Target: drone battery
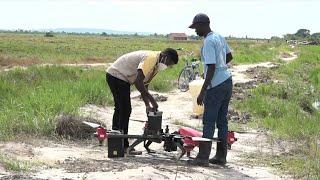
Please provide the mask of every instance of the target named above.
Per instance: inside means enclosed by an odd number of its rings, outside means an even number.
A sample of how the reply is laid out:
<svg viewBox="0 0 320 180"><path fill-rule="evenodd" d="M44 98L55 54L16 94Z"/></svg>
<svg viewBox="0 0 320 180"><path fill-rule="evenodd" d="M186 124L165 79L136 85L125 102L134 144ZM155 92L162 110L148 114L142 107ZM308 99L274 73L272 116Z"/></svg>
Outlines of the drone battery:
<svg viewBox="0 0 320 180"><path fill-rule="evenodd" d="M160 111L156 111L158 112L149 112L148 115L148 130L154 132L152 133L156 134L161 130L162 122L162 112Z"/></svg>
<svg viewBox="0 0 320 180"><path fill-rule="evenodd" d="M124 139L122 138L108 138L108 157L111 158L120 157L124 157Z"/></svg>

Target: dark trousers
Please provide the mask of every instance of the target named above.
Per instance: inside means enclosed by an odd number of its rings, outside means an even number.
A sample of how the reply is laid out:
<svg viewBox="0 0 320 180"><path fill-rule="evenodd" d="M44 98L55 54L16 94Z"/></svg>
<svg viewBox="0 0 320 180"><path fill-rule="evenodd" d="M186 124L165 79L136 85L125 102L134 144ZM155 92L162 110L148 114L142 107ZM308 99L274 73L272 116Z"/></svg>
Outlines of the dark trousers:
<svg viewBox="0 0 320 180"><path fill-rule="evenodd" d="M130 89L130 85L129 83L119 79L107 73L106 76L106 80L108 84L113 95L114 101L114 107L115 105L113 117L112 128L114 130L121 130L124 134L128 134L128 130L129 118L131 113L132 107L131 109ZM129 145L128 139L125 139L124 144L125 147L128 147Z"/></svg>
<svg viewBox="0 0 320 180"><path fill-rule="evenodd" d="M232 78L230 78L225 81L219 85L210 89L209 88L206 92L204 103L203 128L203 137L208 138L213 138L214 133L215 129L215 125L217 126L218 130L218 138L224 141L227 137L228 127L227 115L229 103L232 95Z"/></svg>

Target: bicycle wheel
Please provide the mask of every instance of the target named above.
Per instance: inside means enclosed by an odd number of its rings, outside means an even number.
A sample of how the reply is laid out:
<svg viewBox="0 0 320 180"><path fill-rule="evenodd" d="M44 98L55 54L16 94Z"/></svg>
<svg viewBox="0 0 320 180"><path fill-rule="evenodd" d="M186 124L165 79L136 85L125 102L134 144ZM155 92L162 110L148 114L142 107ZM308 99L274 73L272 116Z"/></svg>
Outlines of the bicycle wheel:
<svg viewBox="0 0 320 180"><path fill-rule="evenodd" d="M189 82L193 80L194 80L194 73L192 68L191 67L187 67L183 69L180 73L178 80L178 87L180 90L180 91L184 92L188 91L189 87Z"/></svg>
<svg viewBox="0 0 320 180"><path fill-rule="evenodd" d="M198 79L199 77L199 79L203 78L200 71L200 70L199 66L198 68L195 68L194 71L194 79Z"/></svg>
<svg viewBox="0 0 320 180"><path fill-rule="evenodd" d="M200 68L200 64L196 64L192 66L193 68L194 75L194 79L203 78L201 74Z"/></svg>

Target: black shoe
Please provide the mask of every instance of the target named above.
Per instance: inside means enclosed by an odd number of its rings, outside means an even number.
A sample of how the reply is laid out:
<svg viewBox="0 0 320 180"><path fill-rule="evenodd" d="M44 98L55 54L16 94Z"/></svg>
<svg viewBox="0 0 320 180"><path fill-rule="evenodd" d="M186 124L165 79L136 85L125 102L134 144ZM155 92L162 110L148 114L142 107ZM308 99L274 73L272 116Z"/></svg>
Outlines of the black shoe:
<svg viewBox="0 0 320 180"><path fill-rule="evenodd" d="M188 160L187 163L190 165L197 166L201 166L208 167L209 165L209 160L208 159L204 159L196 158L192 160Z"/></svg>
<svg viewBox="0 0 320 180"><path fill-rule="evenodd" d="M196 158L192 160L188 160L188 164L191 165L203 166L205 167L209 166L209 157L211 152L212 142L201 142L200 140L199 145L199 152Z"/></svg>
<svg viewBox="0 0 320 180"><path fill-rule="evenodd" d="M209 163L214 164L220 165L224 165L226 164L227 148L227 144L226 140L222 140L221 142L217 142L216 154L213 158L209 160Z"/></svg>
<svg viewBox="0 0 320 180"><path fill-rule="evenodd" d="M125 148L125 153L126 153L130 155L141 155L142 153L142 151L138 151L133 148L130 149L130 150L127 148Z"/></svg>
<svg viewBox="0 0 320 180"><path fill-rule="evenodd" d="M217 144L216 153L216 154L213 158L209 159L209 163L213 164L222 165L226 164L226 161L224 157L223 159L223 155L220 147L218 146L221 146Z"/></svg>
<svg viewBox="0 0 320 180"><path fill-rule="evenodd" d="M223 160L220 160L215 157L209 160L210 165L211 164L214 164L224 166L226 163L226 161L222 159Z"/></svg>

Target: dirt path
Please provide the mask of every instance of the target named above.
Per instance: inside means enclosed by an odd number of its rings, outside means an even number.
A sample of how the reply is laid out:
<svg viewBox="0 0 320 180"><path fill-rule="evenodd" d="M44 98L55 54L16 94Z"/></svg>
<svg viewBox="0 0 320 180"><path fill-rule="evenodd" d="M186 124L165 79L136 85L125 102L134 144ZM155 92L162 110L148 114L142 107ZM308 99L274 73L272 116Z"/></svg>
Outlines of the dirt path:
<svg viewBox="0 0 320 180"><path fill-rule="evenodd" d="M228 154L228 163L227 167L211 166L207 168L188 166L186 162L187 158L183 157L180 161L176 162L175 159L179 152L164 152L161 144L152 144L150 147L158 152L155 154L147 154L145 151L141 156L110 159L107 156L107 146L100 147L96 140L80 141L38 139L36 140L28 138L19 142L0 142L0 150L1 154L21 160L31 162L36 167L27 173L15 173L6 171L0 165L0 179L91 179L135 179L139 180L146 179L248 179L281 179L281 177L273 173L272 168L253 166L243 161L243 156L249 153L273 153L279 151L278 149L269 145L265 133L250 129L243 133L235 133L238 140L232 147ZM159 102L160 110L164 111L163 118L163 125L169 125L171 132L176 130L181 126L189 126L199 128L202 123L200 119L194 119L190 116L192 113L191 95L187 92L180 92L177 90L163 94L159 94L168 97L167 101ZM145 108L137 92L132 92L131 96L133 108L130 123L129 134L141 134L144 123L140 121L146 121ZM258 67L274 67L275 65L271 63L261 63L259 64L235 66L231 68L233 75L233 80L235 84L241 84L250 82L256 80L254 76L248 76L247 72ZM88 105L80 109L81 113L85 116L89 116L104 121L109 129L111 127L111 123L113 108L109 107L103 108L92 105ZM215 151L215 145L213 145L211 156L213 156ZM141 143L136 149L144 150ZM191 154L196 156L197 147Z"/></svg>
<svg viewBox="0 0 320 180"><path fill-rule="evenodd" d="M234 84L241 84L250 82L255 80L254 78L250 78L246 72L249 70L257 68L257 67L268 68L276 67L276 65L274 63L270 62L265 62L261 63L253 64L244 65L240 65L234 66L230 69L232 73L233 77L232 76Z"/></svg>
<svg viewBox="0 0 320 180"><path fill-rule="evenodd" d="M298 58L298 57L297 53L293 52L288 52L290 53L283 53L281 57L279 58L282 60L288 63L292 61L293 61Z"/></svg>

